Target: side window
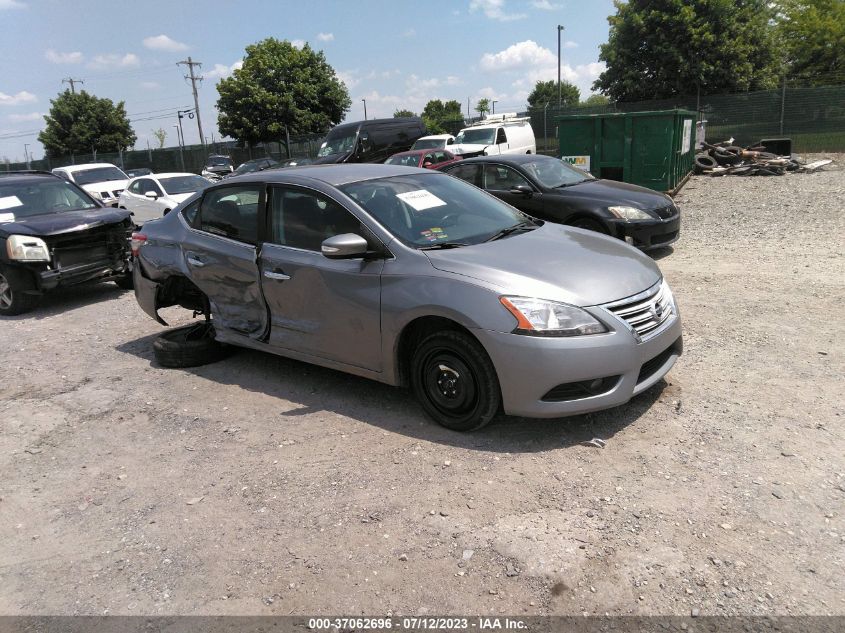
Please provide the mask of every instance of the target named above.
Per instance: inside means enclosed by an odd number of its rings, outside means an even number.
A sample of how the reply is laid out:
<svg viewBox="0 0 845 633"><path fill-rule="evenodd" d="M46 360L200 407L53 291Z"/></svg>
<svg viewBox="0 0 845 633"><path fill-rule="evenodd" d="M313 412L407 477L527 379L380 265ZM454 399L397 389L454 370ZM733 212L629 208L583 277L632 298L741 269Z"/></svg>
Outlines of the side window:
<svg viewBox="0 0 845 633"><path fill-rule="evenodd" d="M424 155L423 162L423 167L427 163L433 164L437 162L434 153L429 152Z"/></svg>
<svg viewBox="0 0 845 633"><path fill-rule="evenodd" d="M190 204L184 208L181 212L186 221L190 226L195 227L197 226L198 215L198 211L200 206L200 200L198 199Z"/></svg>
<svg viewBox="0 0 845 633"><path fill-rule="evenodd" d="M239 187L227 187L209 192L202 200L199 215L199 228L204 231L251 244L257 243L258 210L260 198L260 185L246 185Z"/></svg>
<svg viewBox="0 0 845 633"><path fill-rule="evenodd" d="M138 195L140 195L140 186L141 182L140 180L136 180L129 185L127 189L129 192Z"/></svg>
<svg viewBox="0 0 845 633"><path fill-rule="evenodd" d="M481 165L471 164L469 165L458 165L447 172L452 176L462 179L478 187L482 187L481 170Z"/></svg>
<svg viewBox="0 0 845 633"><path fill-rule="evenodd" d="M448 158L445 152L443 151L438 151L434 153L434 162L437 163L445 162Z"/></svg>
<svg viewBox="0 0 845 633"><path fill-rule="evenodd" d="M159 196L163 196L163 192L160 186L154 180L150 179L148 181L148 191L152 191Z"/></svg>
<svg viewBox="0 0 845 633"><path fill-rule="evenodd" d="M347 210L332 200L315 192L300 189L279 187L272 190L271 203L271 243L313 251L320 251L322 242L329 237L346 233L354 233L365 236L361 222Z"/></svg>
<svg viewBox="0 0 845 633"><path fill-rule="evenodd" d="M152 182L148 179L141 179L137 181L137 188L139 195L145 195L149 191L154 191L151 186Z"/></svg>
<svg viewBox="0 0 845 633"><path fill-rule="evenodd" d="M498 128L496 142L497 144L508 143L508 141L504 128Z"/></svg>
<svg viewBox="0 0 845 633"><path fill-rule="evenodd" d="M530 186L527 180L513 169L500 165L484 165L484 188L488 190L503 191L507 191L517 186L524 185Z"/></svg>

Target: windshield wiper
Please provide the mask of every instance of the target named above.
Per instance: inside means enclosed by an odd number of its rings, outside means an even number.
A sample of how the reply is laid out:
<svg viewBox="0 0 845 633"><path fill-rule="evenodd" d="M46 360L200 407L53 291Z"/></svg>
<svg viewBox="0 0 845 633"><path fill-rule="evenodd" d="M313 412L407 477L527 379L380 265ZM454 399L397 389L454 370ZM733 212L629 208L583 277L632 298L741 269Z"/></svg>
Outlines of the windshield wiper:
<svg viewBox="0 0 845 633"><path fill-rule="evenodd" d="M518 231L523 231L532 230L538 226L532 221L527 220L518 224L501 230L484 241L489 242L497 240L512 234Z"/></svg>
<svg viewBox="0 0 845 633"><path fill-rule="evenodd" d="M429 250L448 249L469 246L469 243L451 241L453 242L444 242L433 244L429 246L424 246L419 248L419 250Z"/></svg>

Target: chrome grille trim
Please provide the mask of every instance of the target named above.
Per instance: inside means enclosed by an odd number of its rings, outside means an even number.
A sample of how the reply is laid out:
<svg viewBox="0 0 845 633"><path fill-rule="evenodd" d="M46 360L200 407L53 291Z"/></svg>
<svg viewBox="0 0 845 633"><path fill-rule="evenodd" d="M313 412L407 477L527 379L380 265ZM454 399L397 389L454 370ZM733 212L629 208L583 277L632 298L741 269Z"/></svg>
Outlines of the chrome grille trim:
<svg viewBox="0 0 845 633"><path fill-rule="evenodd" d="M622 320L636 335L642 341L649 340L652 336L656 335L661 328L674 314L674 308L668 287L663 280L643 292L628 298L602 305L601 307Z"/></svg>

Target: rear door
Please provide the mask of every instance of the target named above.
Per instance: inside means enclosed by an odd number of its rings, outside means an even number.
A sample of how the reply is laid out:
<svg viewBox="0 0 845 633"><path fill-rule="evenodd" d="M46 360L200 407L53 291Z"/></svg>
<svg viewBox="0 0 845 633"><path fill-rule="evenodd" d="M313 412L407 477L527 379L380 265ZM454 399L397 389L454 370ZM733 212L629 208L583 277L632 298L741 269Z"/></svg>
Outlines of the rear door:
<svg viewBox="0 0 845 633"><path fill-rule="evenodd" d="M257 262L259 216L263 217L264 189L260 183L234 185L210 190L203 198L192 228L182 244L182 254L189 277L208 297L216 329L222 332L226 330L255 339L263 338L268 327L266 307L262 297Z"/></svg>
<svg viewBox="0 0 845 633"><path fill-rule="evenodd" d="M321 254L321 242L334 235L353 233L373 239L355 216L332 198L311 189L292 186L273 186L271 190L268 211L270 228L260 256L261 280L271 318L270 343L275 346L374 371L382 371L382 362L380 313L382 260L331 260Z"/></svg>

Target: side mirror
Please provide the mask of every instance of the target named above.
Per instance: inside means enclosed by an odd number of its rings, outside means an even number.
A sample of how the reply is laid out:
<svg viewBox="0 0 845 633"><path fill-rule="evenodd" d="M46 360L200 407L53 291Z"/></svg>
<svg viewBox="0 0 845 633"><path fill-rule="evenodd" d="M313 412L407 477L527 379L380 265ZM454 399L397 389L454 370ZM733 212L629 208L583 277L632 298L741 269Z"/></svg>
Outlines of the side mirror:
<svg viewBox="0 0 845 633"><path fill-rule="evenodd" d="M156 192L152 191L147 191L144 195L146 196L145 197L153 200L157 200L159 196Z"/></svg>
<svg viewBox="0 0 845 633"><path fill-rule="evenodd" d="M368 245L366 240L357 234L349 233L332 236L321 243L321 251L324 256L330 259L345 259L362 258L366 256L368 252Z"/></svg>
<svg viewBox="0 0 845 633"><path fill-rule="evenodd" d="M520 185L510 188L509 192L513 194L521 194L527 197L531 197L534 193L531 187L527 185Z"/></svg>
<svg viewBox="0 0 845 633"><path fill-rule="evenodd" d="M447 139L446 143L447 145L451 145L454 144L454 139Z"/></svg>

